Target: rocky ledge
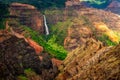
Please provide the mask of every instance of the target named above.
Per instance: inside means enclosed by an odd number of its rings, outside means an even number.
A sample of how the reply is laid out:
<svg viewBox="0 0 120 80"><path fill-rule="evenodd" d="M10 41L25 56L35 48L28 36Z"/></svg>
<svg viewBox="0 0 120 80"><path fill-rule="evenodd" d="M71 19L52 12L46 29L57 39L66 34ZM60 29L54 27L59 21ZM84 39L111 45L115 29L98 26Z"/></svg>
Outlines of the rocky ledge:
<svg viewBox="0 0 120 80"><path fill-rule="evenodd" d="M59 68L59 70L61 70L58 77L57 76L56 80L120 80L120 45L118 45L114 47L103 47L101 43L102 42L97 41L93 39L89 39L84 45L77 48L68 54L67 58L65 59L63 63Z"/></svg>

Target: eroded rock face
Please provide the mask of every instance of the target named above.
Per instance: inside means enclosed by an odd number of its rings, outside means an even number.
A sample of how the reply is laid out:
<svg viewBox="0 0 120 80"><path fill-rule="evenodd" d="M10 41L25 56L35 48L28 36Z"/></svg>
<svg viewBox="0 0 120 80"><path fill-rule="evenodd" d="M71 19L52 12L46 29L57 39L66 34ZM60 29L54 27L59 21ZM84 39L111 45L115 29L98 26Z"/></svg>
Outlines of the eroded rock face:
<svg viewBox="0 0 120 80"><path fill-rule="evenodd" d="M79 46L82 46L80 45L85 44L87 39L91 38L93 33L89 27L85 27L84 25L84 27L81 25L76 25L72 26L72 27L68 29L68 35L65 39L64 42L64 46L68 51L72 51L73 50Z"/></svg>
<svg viewBox="0 0 120 80"><path fill-rule="evenodd" d="M78 17L76 17L70 21L73 23L70 27L69 27L67 32L67 36L64 41L64 47L69 51L71 51L79 46L80 46L85 43L86 43L86 40L90 38L96 39L98 40L105 35L107 35L112 42L119 43L119 36L115 34L118 33L119 35L120 30L120 26L119 28L120 22L120 17L116 14L102 10L98 10L93 8L82 8L80 9L79 9L76 13ZM110 16L112 17L109 17Z"/></svg>
<svg viewBox="0 0 120 80"><path fill-rule="evenodd" d="M17 21L23 25L30 27L34 30L39 32L40 33L44 33L43 17L41 14L34 6L26 4L17 3L13 3L10 5L9 12L10 10L10 15L15 16L19 17L18 18L18 20ZM15 20L14 18L13 22Z"/></svg>
<svg viewBox="0 0 120 80"><path fill-rule="evenodd" d="M55 79L58 80L91 80L89 79L94 80L119 80L120 78L120 54L119 49L120 51L120 45L113 47L102 47L102 46L101 42L98 42L92 39L93 40L88 40L86 44L80 47L79 47L71 52L72 53L69 53L67 57L64 61L63 64L58 68L62 71L61 72L57 78Z"/></svg>
<svg viewBox="0 0 120 80"><path fill-rule="evenodd" d="M26 42L25 41L25 40L21 38L21 39L16 37L16 36L11 35L10 33L6 31L2 31L2 33L0 30L0 80L17 80L17 77L21 75L25 75L24 71L26 70L24 69L29 69L29 68L33 70L37 75L38 76L40 76L36 79L39 80L53 80L56 75L57 75L58 71L57 67L54 65L53 65L49 55L46 53L42 53L39 55L37 55L34 49L35 48L33 48ZM29 79L29 78L28 76L28 80L35 80L33 77L33 79ZM40 60L40 55L43 58L41 59Z"/></svg>

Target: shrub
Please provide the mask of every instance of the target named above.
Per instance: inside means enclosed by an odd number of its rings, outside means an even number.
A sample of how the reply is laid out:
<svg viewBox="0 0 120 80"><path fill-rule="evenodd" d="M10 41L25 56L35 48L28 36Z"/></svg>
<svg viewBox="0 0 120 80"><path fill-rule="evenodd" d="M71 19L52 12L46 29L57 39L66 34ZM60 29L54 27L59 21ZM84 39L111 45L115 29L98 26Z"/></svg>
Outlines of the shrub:
<svg viewBox="0 0 120 80"><path fill-rule="evenodd" d="M22 75L21 75L17 77L17 80L28 80L28 78L26 76Z"/></svg>
<svg viewBox="0 0 120 80"><path fill-rule="evenodd" d="M98 37L98 40L102 41L105 45L110 46L114 46L118 44L116 43L111 41L107 35L103 34L102 36Z"/></svg>
<svg viewBox="0 0 120 80"><path fill-rule="evenodd" d="M6 19L5 18L9 13L8 9L8 5L1 2L0 3L0 29L4 29L5 27L5 23Z"/></svg>
<svg viewBox="0 0 120 80"><path fill-rule="evenodd" d="M24 72L27 76L28 77L34 75L36 75L36 73L30 68L26 69L25 68Z"/></svg>

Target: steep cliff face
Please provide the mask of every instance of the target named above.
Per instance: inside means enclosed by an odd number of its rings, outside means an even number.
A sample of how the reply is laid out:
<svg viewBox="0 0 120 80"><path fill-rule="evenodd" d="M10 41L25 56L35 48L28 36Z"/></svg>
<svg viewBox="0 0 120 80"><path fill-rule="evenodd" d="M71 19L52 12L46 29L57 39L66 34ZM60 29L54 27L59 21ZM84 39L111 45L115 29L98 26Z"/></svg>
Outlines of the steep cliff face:
<svg viewBox="0 0 120 80"><path fill-rule="evenodd" d="M0 80L23 80L21 76L25 76L23 77L28 79L26 80L53 80L56 75L57 75L58 71L57 67L55 65L57 64L53 64L51 59L49 55L46 53L41 53L38 55L36 54L35 47L36 44L33 44L33 41L29 40L30 41L26 42L25 39L19 37L15 35L13 35L9 32L5 30L4 31L0 31Z"/></svg>
<svg viewBox="0 0 120 80"><path fill-rule="evenodd" d="M85 24L83 19L83 22L81 18L81 20L77 19L74 19L73 21L73 25L72 26L68 28L67 36L64 41L64 46L68 51L72 51L73 50L79 46L83 44L85 44L86 40L93 37L93 33L89 26L87 25L83 25Z"/></svg>
<svg viewBox="0 0 120 80"><path fill-rule="evenodd" d="M44 30L43 17L41 14L34 6L26 4L17 3L13 3L10 5L9 12L10 10L10 15L19 17L15 20L19 22L17 23L19 23L26 26L30 27L34 30L40 33L44 33ZM12 25L16 25L15 24L11 22ZM10 20L14 21L15 19L14 20L12 19Z"/></svg>
<svg viewBox="0 0 120 80"><path fill-rule="evenodd" d="M82 8L77 11L76 12L76 13L78 17L76 17L72 18L71 23L72 21L72 25L68 28L67 35L67 36L64 41L64 47L68 50L70 51L83 44L86 42L86 39L91 38L99 40L103 38L102 42L104 43L107 38L106 39L103 37L106 35L112 42L119 43L120 39L119 40L120 28L119 24L120 22L120 17L117 15L113 13L102 10L99 10L91 8Z"/></svg>
<svg viewBox="0 0 120 80"><path fill-rule="evenodd" d="M101 43L102 42L97 41L93 39L89 39L84 45L79 47L68 54L67 58L65 59L63 63L59 68L61 71L59 72L61 72L56 79L57 80L119 80L120 78L120 54L119 49L120 51L120 45L118 45L114 47L103 47Z"/></svg>
<svg viewBox="0 0 120 80"><path fill-rule="evenodd" d="M82 10L77 12L79 13L77 14L84 15L89 21L94 22L101 22L105 23L108 27L109 28L115 30L120 29L119 25L120 19L120 17L116 14L106 11L92 8L88 8L84 9L80 9Z"/></svg>

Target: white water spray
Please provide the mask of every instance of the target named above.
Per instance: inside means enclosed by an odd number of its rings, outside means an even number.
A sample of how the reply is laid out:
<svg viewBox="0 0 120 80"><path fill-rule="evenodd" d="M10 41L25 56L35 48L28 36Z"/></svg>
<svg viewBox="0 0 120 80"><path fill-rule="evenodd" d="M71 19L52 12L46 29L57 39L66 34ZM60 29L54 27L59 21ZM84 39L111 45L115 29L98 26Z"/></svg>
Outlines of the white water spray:
<svg viewBox="0 0 120 80"><path fill-rule="evenodd" d="M47 24L45 15L43 15L44 19L44 23L46 35L49 35L49 30Z"/></svg>

